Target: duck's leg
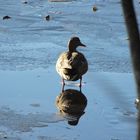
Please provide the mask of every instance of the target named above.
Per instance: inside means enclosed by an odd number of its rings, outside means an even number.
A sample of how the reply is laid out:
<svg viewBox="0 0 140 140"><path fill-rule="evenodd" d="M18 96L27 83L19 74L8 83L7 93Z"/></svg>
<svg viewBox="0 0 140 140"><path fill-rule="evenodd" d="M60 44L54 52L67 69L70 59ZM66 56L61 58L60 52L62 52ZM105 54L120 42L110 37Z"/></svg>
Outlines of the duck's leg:
<svg viewBox="0 0 140 140"><path fill-rule="evenodd" d="M62 88L62 90L60 91L64 92L64 89L65 85L63 83Z"/></svg>
<svg viewBox="0 0 140 140"><path fill-rule="evenodd" d="M65 82L63 78L62 81L62 92L64 92Z"/></svg>
<svg viewBox="0 0 140 140"><path fill-rule="evenodd" d="M82 76L80 79L80 87L82 87Z"/></svg>
<svg viewBox="0 0 140 140"><path fill-rule="evenodd" d="M80 77L80 83L79 87L82 87L82 77Z"/></svg>
<svg viewBox="0 0 140 140"><path fill-rule="evenodd" d="M80 87L80 91L81 93L82 83L82 76L80 79L79 89Z"/></svg>
<svg viewBox="0 0 140 140"><path fill-rule="evenodd" d="M82 92L82 87L80 85L79 89L80 87L80 92Z"/></svg>
<svg viewBox="0 0 140 140"><path fill-rule="evenodd" d="M63 78L62 80L62 85L66 86L65 85L65 82Z"/></svg>

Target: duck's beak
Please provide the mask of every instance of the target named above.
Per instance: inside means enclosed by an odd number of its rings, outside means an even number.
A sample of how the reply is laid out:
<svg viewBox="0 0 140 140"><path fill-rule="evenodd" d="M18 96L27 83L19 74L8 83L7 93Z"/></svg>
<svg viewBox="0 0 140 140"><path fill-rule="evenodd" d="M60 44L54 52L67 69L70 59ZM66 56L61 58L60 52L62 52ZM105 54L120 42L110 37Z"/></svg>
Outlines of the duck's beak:
<svg viewBox="0 0 140 140"><path fill-rule="evenodd" d="M86 45L84 45L84 44L80 42L79 46L84 47L86 47Z"/></svg>

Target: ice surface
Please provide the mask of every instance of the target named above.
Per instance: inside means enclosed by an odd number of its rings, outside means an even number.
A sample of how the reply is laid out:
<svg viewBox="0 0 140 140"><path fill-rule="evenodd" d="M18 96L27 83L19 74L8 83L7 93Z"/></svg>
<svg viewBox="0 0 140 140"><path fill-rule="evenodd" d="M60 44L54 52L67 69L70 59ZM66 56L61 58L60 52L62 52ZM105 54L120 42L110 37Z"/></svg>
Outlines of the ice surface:
<svg viewBox="0 0 140 140"><path fill-rule="evenodd" d="M0 86L0 140L6 139L9 140L64 140L90 140L94 139L101 140L136 140L137 130L137 112L134 103L136 97L135 84L133 77L129 52L128 43L129 39L127 35L121 7L120 0L59 0L59 2L53 2L50 0L27 0L27 5L21 0L0 0ZM59 115L55 105L55 99L61 92L60 78L55 71L55 64L58 57L61 52L67 50L67 43L70 37L75 35L79 36L82 42L86 44L87 48L79 49L87 58L89 63L89 71L83 78L83 84L82 92L86 95L88 102L85 113L80 119L78 125L74 127L67 124L68 120ZM135 0L135 6L138 20L140 20L140 13L139 2ZM66 88L79 88L70 83ZM50 15L50 21L45 20L46 15ZM9 16L12 18L3 20L3 16ZM95 12L93 10L93 5L99 9Z"/></svg>
<svg viewBox="0 0 140 140"><path fill-rule="evenodd" d="M0 18L1 16L0 25L0 43L0 69L9 70L24 70L40 68L47 68L50 64L54 64L58 55L63 51L67 49L67 42L71 36L75 35L79 36L84 43L88 46L87 49L80 50L85 54L88 59L90 67L90 70L95 71L126 72L132 72L129 53L128 46L128 42L123 18L122 13L121 6L119 0L100 0L96 1L90 0L86 0L62 2L52 2L44 0L37 0L35 1L29 0L27 4L25 4L21 1L16 0L12 1L8 0L9 1L2 1L0 8ZM1 19L6 15L11 16L11 19L3 20ZM96 5L99 9L95 12L93 12L93 5ZM45 17L45 16L50 15L50 20L46 22ZM136 4L137 11L139 11L138 4Z"/></svg>

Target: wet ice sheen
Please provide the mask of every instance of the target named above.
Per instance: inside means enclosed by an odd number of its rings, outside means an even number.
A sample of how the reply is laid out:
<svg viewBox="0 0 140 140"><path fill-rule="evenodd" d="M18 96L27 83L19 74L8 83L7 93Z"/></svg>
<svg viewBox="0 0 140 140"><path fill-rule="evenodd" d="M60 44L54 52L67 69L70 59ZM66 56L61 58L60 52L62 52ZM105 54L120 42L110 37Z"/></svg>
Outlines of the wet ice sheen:
<svg viewBox="0 0 140 140"><path fill-rule="evenodd" d="M29 132L33 129L31 128L38 127L47 127L48 125L48 123L55 123L63 120L65 119L61 117L56 114L52 114L42 113L43 114L38 113L34 114L30 113L25 115L26 114L19 114L9 108L4 108L4 107L0 109L0 122L1 126L5 127L14 131L23 132Z"/></svg>
<svg viewBox="0 0 140 140"><path fill-rule="evenodd" d="M49 137L59 139L65 140L74 139L84 140L87 138L91 139L91 138L95 137L101 140L107 139L116 138L124 140L135 140L136 136L136 123L137 111L134 105L135 95L134 87L135 85L132 74L116 73L104 73L88 72L83 78L83 82L85 82L85 85L83 85L82 92L86 97L88 101L88 104L85 110L85 114L82 115L78 123L75 127L68 125L68 118L61 116L55 105L56 98L61 92L60 78L57 74L54 67L49 68L51 69L45 70L41 69L29 71L0 71L1 98L0 99L0 126L3 131L9 130L7 136L18 137L22 139L28 139L32 138L36 139L43 138L45 139ZM75 89L79 90L79 87L72 85L66 86L65 89ZM41 106L37 107L31 106L31 104L38 104ZM127 87L131 84L132 88ZM128 85L125 85L121 83L127 83Z"/></svg>

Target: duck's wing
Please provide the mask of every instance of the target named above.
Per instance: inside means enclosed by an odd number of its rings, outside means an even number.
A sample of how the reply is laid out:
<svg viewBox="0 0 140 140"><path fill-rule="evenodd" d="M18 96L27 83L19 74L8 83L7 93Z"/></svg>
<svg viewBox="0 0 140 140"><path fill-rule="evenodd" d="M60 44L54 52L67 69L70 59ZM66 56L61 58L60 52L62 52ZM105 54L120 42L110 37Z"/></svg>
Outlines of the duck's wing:
<svg viewBox="0 0 140 140"><path fill-rule="evenodd" d="M76 52L72 53L72 55L71 59L72 59L70 62L71 67L74 69L76 69L79 74L82 75L86 73L88 69L88 63L86 59L83 54L78 52Z"/></svg>
<svg viewBox="0 0 140 140"><path fill-rule="evenodd" d="M65 53L62 53L59 57L57 61L56 66L58 69L63 69L67 68L68 69L72 69L71 60L72 60L71 57L70 57L68 52L63 52Z"/></svg>
<svg viewBox="0 0 140 140"><path fill-rule="evenodd" d="M70 54L69 52L65 52L61 54L58 59L56 65L58 65L59 68L67 68L71 69L76 68L81 68L86 66L87 68L88 63L87 65L87 61L83 54L78 52L74 52Z"/></svg>

